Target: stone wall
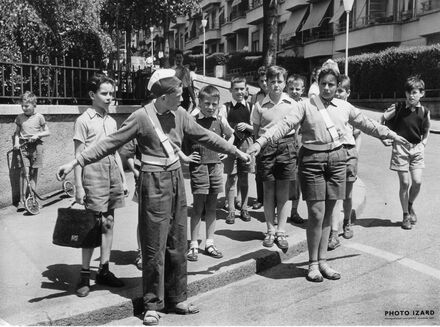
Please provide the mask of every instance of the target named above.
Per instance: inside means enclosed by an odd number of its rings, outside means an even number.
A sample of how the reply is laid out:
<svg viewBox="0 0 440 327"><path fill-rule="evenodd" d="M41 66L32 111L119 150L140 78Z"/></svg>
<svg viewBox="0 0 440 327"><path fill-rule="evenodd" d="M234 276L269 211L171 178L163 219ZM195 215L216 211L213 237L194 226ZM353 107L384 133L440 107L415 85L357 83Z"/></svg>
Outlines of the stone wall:
<svg viewBox="0 0 440 327"><path fill-rule="evenodd" d="M74 150L73 135L73 128L76 118L87 109L87 106L69 106L39 105L36 110L45 116L51 135L43 139L44 143L44 165L39 172L38 186L37 190L39 194L43 195L54 191L62 187L61 183L56 179L55 173L60 165L73 159ZM13 135L16 127L14 123L15 117L22 112L20 105L0 105L0 154L0 183L1 187L0 196L0 208L14 204L19 201L19 170L16 168L17 164L17 157L16 153L12 151L13 143ZM113 118L115 118L119 126L130 114L140 106L112 106L109 111ZM73 173L68 178L73 181Z"/></svg>

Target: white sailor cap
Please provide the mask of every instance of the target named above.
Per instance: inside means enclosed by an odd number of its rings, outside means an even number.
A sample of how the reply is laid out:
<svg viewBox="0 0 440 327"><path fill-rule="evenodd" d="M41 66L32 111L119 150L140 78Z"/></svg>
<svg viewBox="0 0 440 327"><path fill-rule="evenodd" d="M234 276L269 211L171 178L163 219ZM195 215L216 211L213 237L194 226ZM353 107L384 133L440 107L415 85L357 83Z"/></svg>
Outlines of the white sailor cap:
<svg viewBox="0 0 440 327"><path fill-rule="evenodd" d="M160 95L172 93L183 83L175 75L175 69L159 69L154 72L149 81L147 88L157 97L162 96Z"/></svg>

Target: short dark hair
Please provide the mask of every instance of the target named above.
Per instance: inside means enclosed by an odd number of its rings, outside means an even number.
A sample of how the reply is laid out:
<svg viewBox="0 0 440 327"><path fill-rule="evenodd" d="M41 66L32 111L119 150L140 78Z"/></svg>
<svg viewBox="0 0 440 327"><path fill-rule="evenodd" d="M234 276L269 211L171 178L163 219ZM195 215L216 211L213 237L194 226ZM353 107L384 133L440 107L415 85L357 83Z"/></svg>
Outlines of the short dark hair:
<svg viewBox="0 0 440 327"><path fill-rule="evenodd" d="M235 84L239 83L243 83L244 81L245 85L247 85L247 81L245 77L240 75L239 76L235 76L231 78L231 89L233 88Z"/></svg>
<svg viewBox="0 0 440 327"><path fill-rule="evenodd" d="M343 88L347 91L349 91L351 88L351 81L349 77L347 75L343 74L344 75L340 75L340 80L338 86L339 88Z"/></svg>
<svg viewBox="0 0 440 327"><path fill-rule="evenodd" d="M266 71L266 75L268 80L272 78L277 77L280 75L283 75L285 82L287 78L287 70L284 68L280 66L273 65L273 66L268 67Z"/></svg>
<svg viewBox="0 0 440 327"><path fill-rule="evenodd" d="M107 76L103 74L95 74L88 80L87 85L87 91L90 92L96 93L102 84L108 83L114 86L115 86L115 84L114 80Z"/></svg>
<svg viewBox="0 0 440 327"><path fill-rule="evenodd" d="M424 91L425 89L425 84L423 80L421 79L419 75L415 75L413 76L409 76L406 80L404 86L405 93L406 92L410 92L415 89L417 89L420 91Z"/></svg>
<svg viewBox="0 0 440 327"><path fill-rule="evenodd" d="M326 67L326 68L321 69L321 70L318 76L318 82L326 75L332 75L336 78L337 82L338 85L340 81L340 76L341 76L338 72L331 68Z"/></svg>
<svg viewBox="0 0 440 327"><path fill-rule="evenodd" d="M195 71L196 67L197 69L197 65L196 63L192 61L192 62L189 63L189 70L191 71Z"/></svg>
<svg viewBox="0 0 440 327"><path fill-rule="evenodd" d="M220 100L220 93L218 89L214 86L212 85L208 85L204 87L199 91L198 97L200 100L204 99L208 97L214 97Z"/></svg>
<svg viewBox="0 0 440 327"><path fill-rule="evenodd" d="M264 66L260 66L257 71L257 77L265 76L266 74L266 67Z"/></svg>
<svg viewBox="0 0 440 327"><path fill-rule="evenodd" d="M177 56L178 55L182 55L183 57L183 51L179 49L175 50L175 51L174 55Z"/></svg>

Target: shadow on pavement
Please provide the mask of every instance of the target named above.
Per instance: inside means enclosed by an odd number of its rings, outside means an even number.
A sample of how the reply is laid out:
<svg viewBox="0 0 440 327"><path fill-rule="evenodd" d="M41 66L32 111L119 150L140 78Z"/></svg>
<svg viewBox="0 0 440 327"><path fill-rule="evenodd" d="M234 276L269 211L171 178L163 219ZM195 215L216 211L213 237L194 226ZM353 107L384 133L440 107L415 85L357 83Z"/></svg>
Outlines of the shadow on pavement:
<svg viewBox="0 0 440 327"><path fill-rule="evenodd" d="M137 251L133 250L131 251L111 250L110 262L112 262L116 265L135 265L136 255L137 257ZM98 259L94 260L99 262L100 258L96 258Z"/></svg>
<svg viewBox="0 0 440 327"><path fill-rule="evenodd" d="M261 249L250 253L247 253L239 257L234 258L230 260L225 261L213 266L209 267L205 270L188 272L188 275L196 275L200 274L204 275L209 274L214 274L214 272L219 270L224 267L226 267L246 261L252 259L256 261L257 265L256 270L257 272L263 270L258 267L263 266L267 267L266 261L271 260L275 260L279 263L281 263L281 259L279 253L276 251L272 251L265 249Z"/></svg>
<svg viewBox="0 0 440 327"><path fill-rule="evenodd" d="M247 241L258 240L262 240L264 239L264 235L263 233L258 231L242 230L219 229L214 234L219 235L227 237L235 241Z"/></svg>
<svg viewBox="0 0 440 327"><path fill-rule="evenodd" d="M401 222L392 222L392 221L388 219L370 218L365 218L359 219L360 218L356 219L355 225L357 225L368 228L369 227L399 227L401 226Z"/></svg>

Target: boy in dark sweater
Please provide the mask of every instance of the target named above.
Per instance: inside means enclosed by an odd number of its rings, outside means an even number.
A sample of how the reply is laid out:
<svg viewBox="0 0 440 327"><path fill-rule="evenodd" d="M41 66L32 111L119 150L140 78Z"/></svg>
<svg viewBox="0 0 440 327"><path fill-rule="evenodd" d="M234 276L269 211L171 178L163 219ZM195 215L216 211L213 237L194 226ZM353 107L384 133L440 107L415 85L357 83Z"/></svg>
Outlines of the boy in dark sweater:
<svg viewBox="0 0 440 327"><path fill-rule="evenodd" d="M413 204L420 190L422 179L422 173L425 166L424 159L424 150L428 140L430 125L430 111L421 105L420 100L424 95L425 85L423 81L417 76L411 76L406 81L404 86L406 98L405 102L394 104L383 114L382 121L398 134L408 140L409 144L405 145L393 143L393 148L391 158L390 169L398 172L400 186L399 195L403 213L402 229L410 230L417 221L417 217L413 208ZM386 146L392 143L383 141Z"/></svg>

